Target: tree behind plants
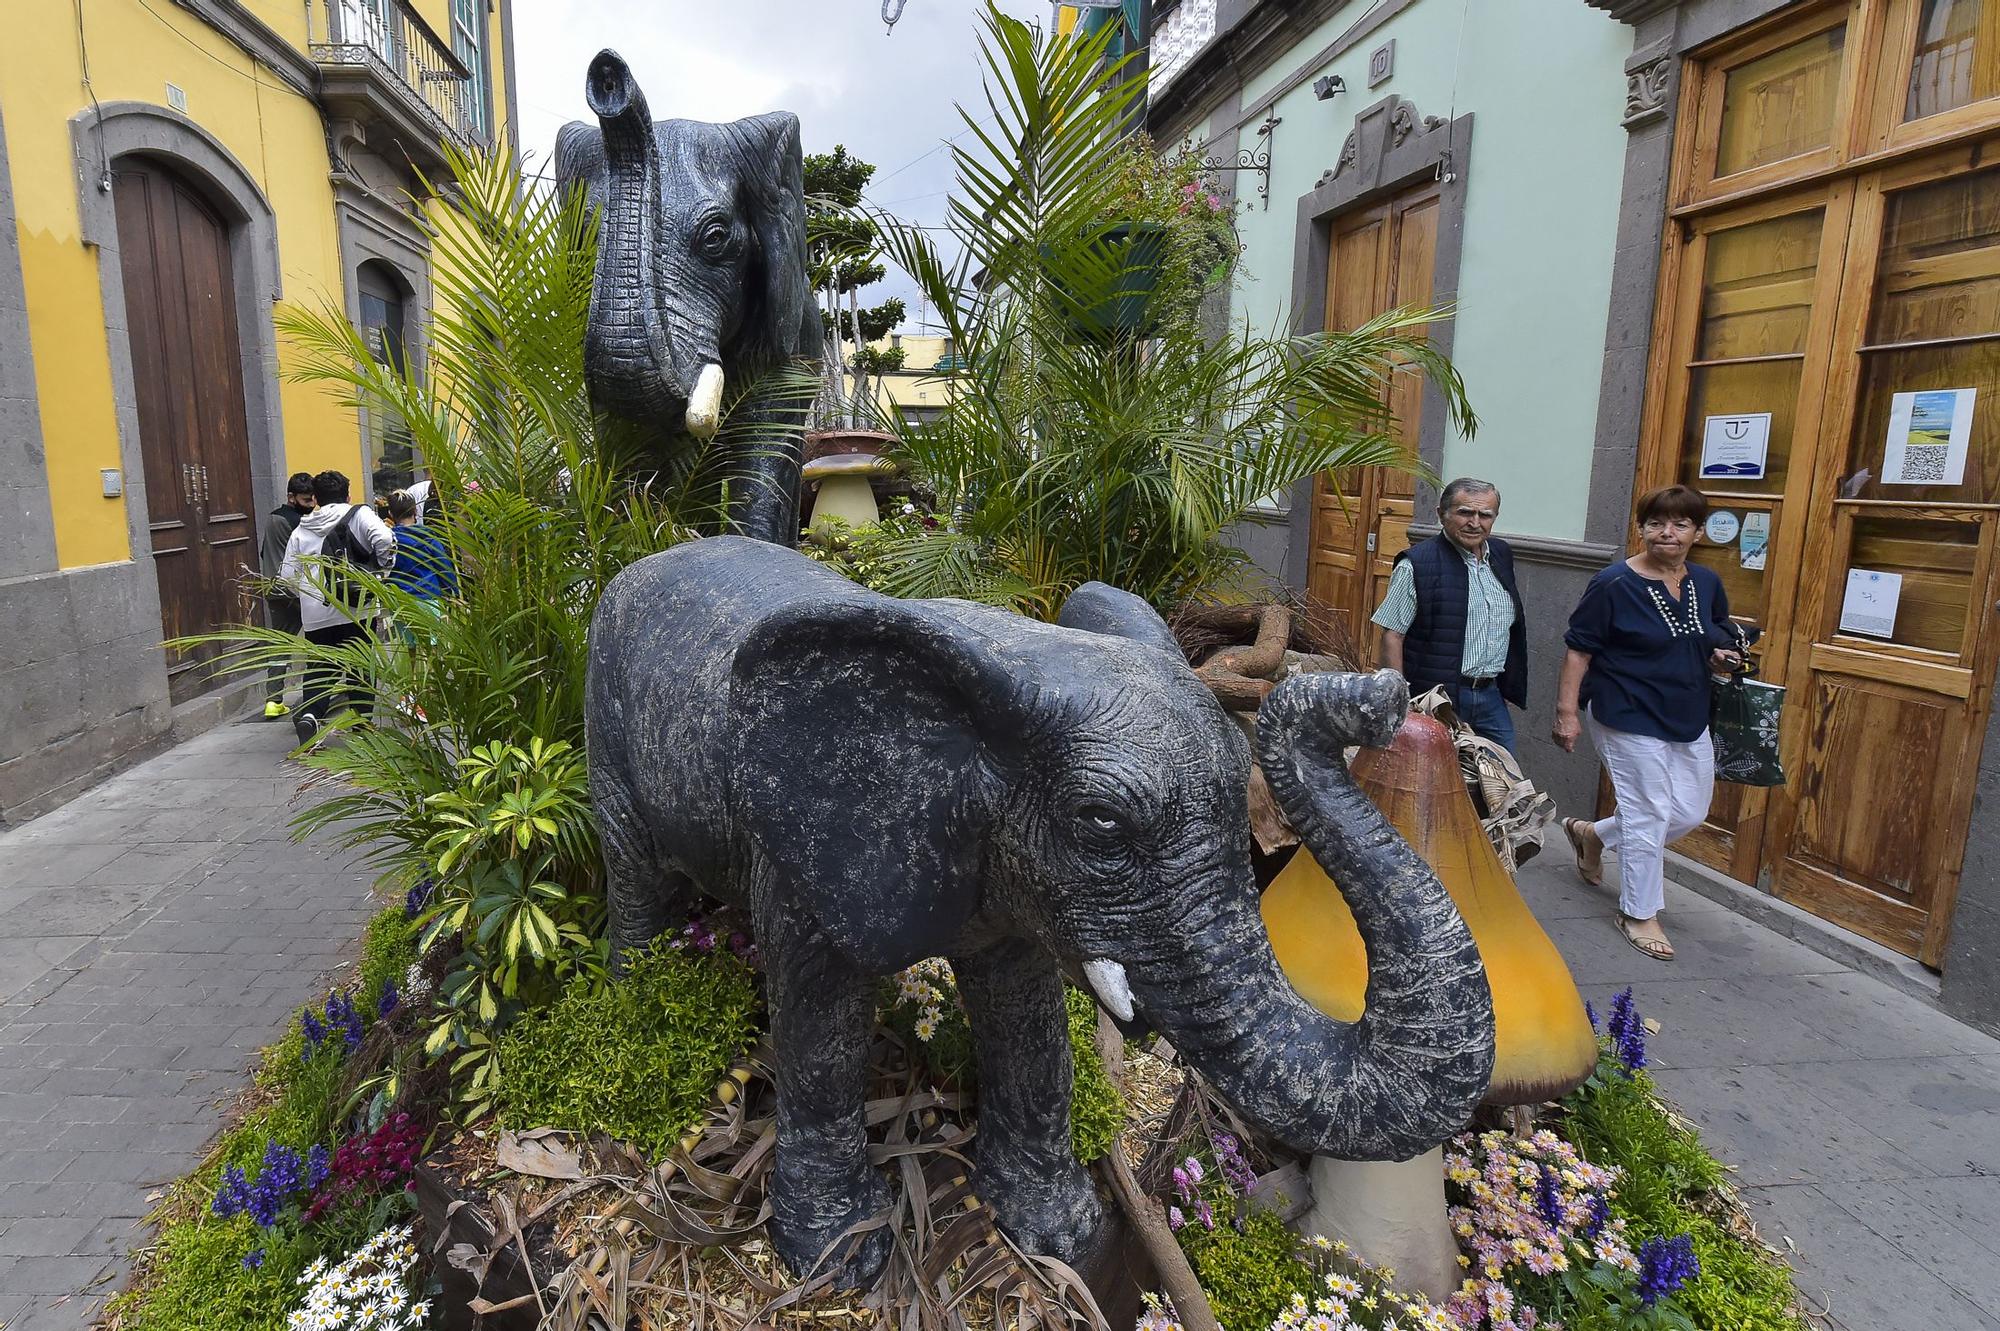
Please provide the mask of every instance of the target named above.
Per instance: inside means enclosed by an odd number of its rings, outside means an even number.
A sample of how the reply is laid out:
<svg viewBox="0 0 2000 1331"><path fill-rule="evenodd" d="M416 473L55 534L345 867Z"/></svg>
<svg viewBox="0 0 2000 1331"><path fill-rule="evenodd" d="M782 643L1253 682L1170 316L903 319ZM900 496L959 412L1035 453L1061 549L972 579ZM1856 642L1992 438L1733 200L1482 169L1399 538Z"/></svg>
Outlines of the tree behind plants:
<svg viewBox="0 0 2000 1331"><path fill-rule="evenodd" d="M949 205L952 261L926 231L877 214L888 256L910 274L945 326L966 368L945 381L947 403L935 421L905 424L903 462L937 493L946 526L883 544L884 584L901 596L963 596L1049 618L1076 585L1095 578L1132 591L1163 607L1230 586L1249 572L1249 559L1225 538L1257 503L1321 472L1358 466L1417 464L1392 437L1387 388L1394 374L1423 373L1438 390L1451 423L1469 435L1475 423L1457 372L1420 334L1440 311L1392 311L1356 329L1292 337L1240 329L1212 342L1200 328L1199 300L1146 300L1153 278L1123 225L1133 219L1131 162L1119 170L1120 154L1148 152L1143 146L1115 146L1128 111L1143 95L1143 79L1127 76L1126 61L1104 59L1110 29L1086 38L1042 37L988 5L981 42L987 117L959 108L967 129L952 149L957 183ZM1106 333L1107 313L1136 292L1153 325L1143 337ZM1213 229L1213 217L1167 208L1157 224ZM1157 163L1136 177L1171 179L1174 171Z"/></svg>
<svg viewBox="0 0 2000 1331"><path fill-rule="evenodd" d="M866 419L882 374L903 368L904 354L900 348L876 349L871 344L891 334L907 313L903 301L893 297L873 307L860 306L858 291L884 278L880 231L860 209L862 194L877 167L849 154L842 144L829 154L806 154L804 161L810 276L819 299L823 336L822 372L824 379L815 414L819 425L858 424ZM842 372L853 372L852 394L842 394Z"/></svg>

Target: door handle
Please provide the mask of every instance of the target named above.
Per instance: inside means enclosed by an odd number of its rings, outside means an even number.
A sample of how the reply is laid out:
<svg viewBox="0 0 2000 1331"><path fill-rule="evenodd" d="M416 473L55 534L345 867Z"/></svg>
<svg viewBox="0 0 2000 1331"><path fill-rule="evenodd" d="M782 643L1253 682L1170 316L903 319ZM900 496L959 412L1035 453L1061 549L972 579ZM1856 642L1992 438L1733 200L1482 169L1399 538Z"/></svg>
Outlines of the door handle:
<svg viewBox="0 0 2000 1331"><path fill-rule="evenodd" d="M190 507L196 503L195 491L194 468L193 464L182 463L181 467L183 483L183 494L184 500Z"/></svg>
<svg viewBox="0 0 2000 1331"><path fill-rule="evenodd" d="M200 464L198 468L199 473L200 495L201 502L205 507L208 502L210 494L209 467L205 464Z"/></svg>

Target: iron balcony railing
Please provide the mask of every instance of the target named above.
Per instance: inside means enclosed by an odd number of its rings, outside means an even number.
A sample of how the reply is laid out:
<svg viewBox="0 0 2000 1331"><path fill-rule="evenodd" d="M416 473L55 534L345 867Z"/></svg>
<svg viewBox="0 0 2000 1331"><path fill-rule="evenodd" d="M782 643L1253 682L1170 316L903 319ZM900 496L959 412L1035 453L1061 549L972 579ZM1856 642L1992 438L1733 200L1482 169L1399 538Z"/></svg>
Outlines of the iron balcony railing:
<svg viewBox="0 0 2000 1331"><path fill-rule="evenodd" d="M476 103L476 86L466 65L405 0L313 0L308 6L310 56L320 64L373 66L389 77L411 109L433 122L440 131L466 144L484 144L482 107Z"/></svg>

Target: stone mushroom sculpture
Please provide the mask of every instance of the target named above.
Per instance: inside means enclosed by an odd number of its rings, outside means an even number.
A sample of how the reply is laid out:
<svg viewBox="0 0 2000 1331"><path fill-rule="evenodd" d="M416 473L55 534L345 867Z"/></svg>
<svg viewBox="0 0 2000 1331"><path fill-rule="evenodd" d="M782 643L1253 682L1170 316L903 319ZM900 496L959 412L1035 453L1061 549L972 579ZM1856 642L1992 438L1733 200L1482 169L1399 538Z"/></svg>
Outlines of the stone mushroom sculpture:
<svg viewBox="0 0 2000 1331"><path fill-rule="evenodd" d="M1386 750L1361 750L1352 768L1356 781L1442 881L1472 933L1488 975L1495 1019L1496 1063L1484 1102L1490 1105L1532 1105L1559 1098L1585 1081L1597 1063L1598 1047L1580 996L1564 960L1525 904L1485 835L1462 782L1455 746L1443 725L1428 717L1412 712ZM1315 1156L1310 1169L1315 1201L1305 1223L1309 1229L1348 1240L1367 1260L1396 1267L1401 1285L1442 1299L1458 1286L1457 1248L1446 1219L1441 1151L1434 1150L1402 1163L1356 1163ZM1346 1020L1362 1009L1367 982L1366 958L1350 912L1324 870L1302 847L1263 894L1262 912L1279 964L1300 994L1329 1016Z"/></svg>
<svg viewBox="0 0 2000 1331"><path fill-rule="evenodd" d="M895 476L898 471L896 464L886 457L861 453L843 453L818 458L804 463L800 477L805 484L819 486L811 510L811 525L817 525L829 519L838 519L855 528L875 524L880 517L871 482L871 478Z"/></svg>

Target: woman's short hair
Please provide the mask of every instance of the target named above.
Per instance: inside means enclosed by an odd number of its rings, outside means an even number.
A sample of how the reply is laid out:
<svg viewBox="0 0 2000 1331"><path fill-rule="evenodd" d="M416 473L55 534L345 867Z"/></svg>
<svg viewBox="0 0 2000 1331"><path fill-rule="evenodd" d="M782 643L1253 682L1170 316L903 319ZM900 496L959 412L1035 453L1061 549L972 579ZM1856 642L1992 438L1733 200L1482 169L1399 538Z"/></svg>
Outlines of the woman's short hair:
<svg viewBox="0 0 2000 1331"><path fill-rule="evenodd" d="M399 489L390 493L387 498L388 513L394 520L403 521L415 518L418 513L418 505L416 499L405 490Z"/></svg>
<svg viewBox="0 0 2000 1331"><path fill-rule="evenodd" d="M1684 485L1674 484L1649 490L1640 496L1636 504L1635 519L1641 525L1656 520L1688 519L1698 526L1704 522L1708 514L1708 502L1698 491Z"/></svg>

